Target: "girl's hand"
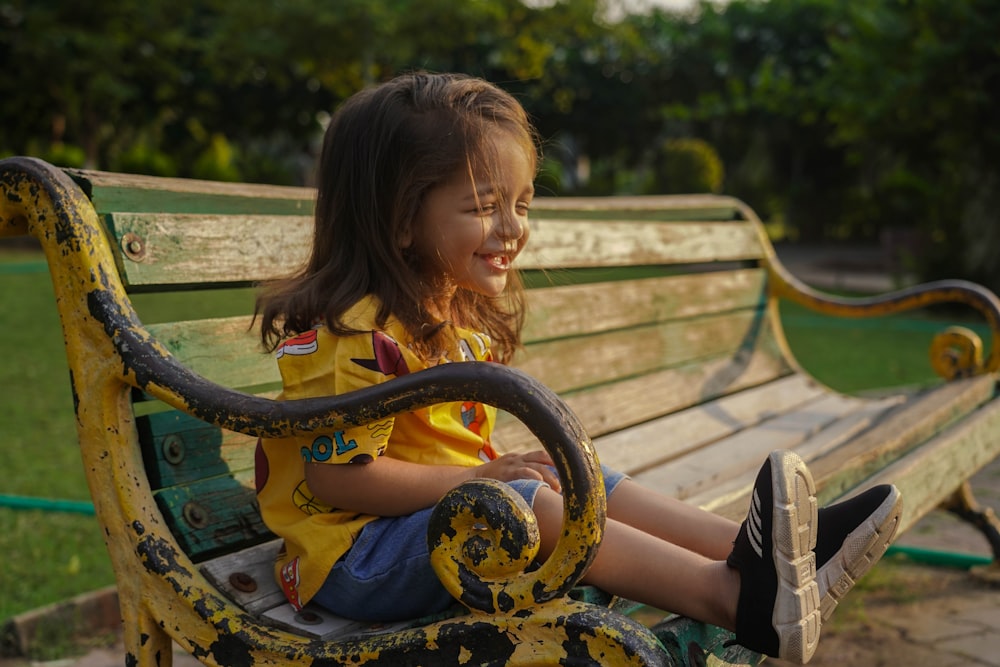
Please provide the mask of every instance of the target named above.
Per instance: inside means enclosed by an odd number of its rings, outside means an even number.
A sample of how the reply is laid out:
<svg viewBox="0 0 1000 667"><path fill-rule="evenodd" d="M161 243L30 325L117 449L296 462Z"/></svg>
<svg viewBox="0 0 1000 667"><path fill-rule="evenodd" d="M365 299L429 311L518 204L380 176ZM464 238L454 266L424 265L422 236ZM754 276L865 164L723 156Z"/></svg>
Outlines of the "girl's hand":
<svg viewBox="0 0 1000 667"><path fill-rule="evenodd" d="M543 450L524 453L514 453L506 454L494 460L474 468L474 476L478 478L489 478L505 482L521 479L537 479L544 482L557 492L561 492L561 485L557 474L551 467L553 463L548 453Z"/></svg>

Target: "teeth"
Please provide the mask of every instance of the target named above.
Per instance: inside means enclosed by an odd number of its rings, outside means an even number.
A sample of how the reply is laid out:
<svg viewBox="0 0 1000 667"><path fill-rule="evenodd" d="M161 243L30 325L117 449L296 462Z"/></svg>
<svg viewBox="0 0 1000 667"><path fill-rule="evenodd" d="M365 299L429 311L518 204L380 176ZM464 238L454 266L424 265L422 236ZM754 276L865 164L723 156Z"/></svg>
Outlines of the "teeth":
<svg viewBox="0 0 1000 667"><path fill-rule="evenodd" d="M507 265L507 260L506 256L502 255L487 255L483 257L487 262L498 268L505 268Z"/></svg>

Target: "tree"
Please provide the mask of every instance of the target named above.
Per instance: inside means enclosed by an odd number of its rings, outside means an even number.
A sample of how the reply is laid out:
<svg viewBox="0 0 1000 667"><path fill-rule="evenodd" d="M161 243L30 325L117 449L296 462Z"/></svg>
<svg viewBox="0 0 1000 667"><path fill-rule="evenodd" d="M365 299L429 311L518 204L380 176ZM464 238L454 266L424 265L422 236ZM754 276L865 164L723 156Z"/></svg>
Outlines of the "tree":
<svg viewBox="0 0 1000 667"><path fill-rule="evenodd" d="M1000 25L1000 5L990 0L883 0L875 5L853 6L848 28L832 40L838 66L828 73L825 83L836 142L845 147L863 176L857 197L860 215L879 220L879 224L916 228L925 241L923 270L926 277L954 276L957 272L1000 288L1000 259L993 250L1000 245L1000 228L996 211L1000 210L1000 171L995 158L1000 148L1000 132L994 119L1000 104L1000 53L995 36Z"/></svg>

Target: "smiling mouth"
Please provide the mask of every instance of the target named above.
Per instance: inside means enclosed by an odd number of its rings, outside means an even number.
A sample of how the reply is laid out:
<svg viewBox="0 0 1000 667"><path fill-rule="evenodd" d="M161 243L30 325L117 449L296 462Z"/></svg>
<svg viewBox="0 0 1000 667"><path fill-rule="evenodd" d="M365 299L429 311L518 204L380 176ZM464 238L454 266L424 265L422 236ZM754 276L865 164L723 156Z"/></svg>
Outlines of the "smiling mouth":
<svg viewBox="0 0 1000 667"><path fill-rule="evenodd" d="M511 261L509 256L505 254L484 254L479 256L488 264L495 269L505 270L510 268Z"/></svg>

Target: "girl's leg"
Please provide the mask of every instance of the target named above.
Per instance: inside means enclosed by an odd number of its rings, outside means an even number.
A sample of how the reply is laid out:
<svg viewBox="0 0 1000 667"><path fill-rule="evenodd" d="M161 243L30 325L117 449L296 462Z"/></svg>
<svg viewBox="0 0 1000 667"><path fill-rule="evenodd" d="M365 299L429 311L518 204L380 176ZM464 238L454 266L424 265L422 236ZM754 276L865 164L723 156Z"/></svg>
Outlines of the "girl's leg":
<svg viewBox="0 0 1000 667"><path fill-rule="evenodd" d="M759 472L753 491L754 504L751 516L734 535L731 526L721 522L710 522L713 536L703 541L696 536L696 525L703 530L707 513L686 510L646 494L631 484L610 493L618 512L650 529L651 533L611 518L607 521L605 536L584 581L633 600L733 630L739 643L760 653L805 663L815 650L820 634L820 599L815 577L815 557L817 513L814 482L803 461L791 452L773 452ZM536 494L533 504L540 528L543 556L550 554L561 531L562 497L545 487ZM725 558L729 546L735 538L734 558L718 560L674 544L655 533L704 548ZM668 520L651 520L642 513L667 510Z"/></svg>
<svg viewBox="0 0 1000 667"><path fill-rule="evenodd" d="M608 517L683 548L715 560L724 560L731 551L740 526L735 522L681 501L646 488L626 478L617 485L608 498Z"/></svg>
<svg viewBox="0 0 1000 667"><path fill-rule="evenodd" d="M730 629L734 629L740 582L739 573L721 560L714 560L614 519L609 519L606 524L604 539L592 565L584 578L584 582L629 599ZM562 496L544 486L535 496L533 510L538 520L541 536L541 557L548 557L562 528ZM620 484L612 496L617 496L623 490Z"/></svg>
<svg viewBox="0 0 1000 667"><path fill-rule="evenodd" d="M819 509L817 518L816 577L821 598L822 619L828 621L839 602L882 556L895 537L902 511L902 502L898 491L893 485L879 485L838 504ZM727 559L732 550L740 527L737 523L624 479L618 483L608 497L608 517L715 560Z"/></svg>

